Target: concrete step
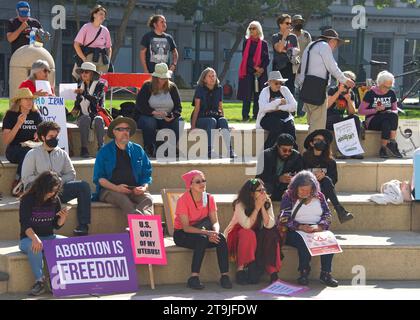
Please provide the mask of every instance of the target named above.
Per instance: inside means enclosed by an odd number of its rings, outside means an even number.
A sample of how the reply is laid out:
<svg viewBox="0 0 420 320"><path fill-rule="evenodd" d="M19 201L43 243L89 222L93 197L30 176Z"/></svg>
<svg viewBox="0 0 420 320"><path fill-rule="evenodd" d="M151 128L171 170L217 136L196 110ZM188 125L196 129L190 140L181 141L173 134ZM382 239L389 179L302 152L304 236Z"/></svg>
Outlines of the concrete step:
<svg viewBox="0 0 420 320"><path fill-rule="evenodd" d="M371 194L339 194L339 199L345 208L354 214L354 219L341 225L330 203L330 205L333 216L332 226L332 230L342 232L375 231L420 231L420 205L416 208L414 202L397 205L378 205L368 200ZM109 204L98 202L92 202L92 218L90 229L90 234L116 233L124 231L128 224L125 216L121 213L119 209ZM18 238L20 230L19 217L19 201L15 198L7 197L0 202L0 240L13 240ZM237 196L233 194L214 194L218 209L218 216L222 231L228 226L233 214L232 203ZM77 225L77 200L71 201L72 207L68 220L63 228L58 231L58 233L66 236L73 236L73 230ZM155 215L161 215L162 220L166 220L161 196L158 194L153 195ZM280 213L280 202L274 202L274 212L276 216Z"/></svg>
<svg viewBox="0 0 420 320"><path fill-rule="evenodd" d="M261 137L261 142L257 143L255 124L230 123L233 147L238 155L242 155L250 157L252 156L256 157L263 146L264 138ZM372 131L366 131L365 140L360 141L365 152L364 157L377 157L379 152L380 144L380 132ZM80 131L76 124L68 123L69 140L75 156L79 156L81 147L80 140ZM307 125L296 125L297 144L302 152L304 141L307 135ZM143 135L141 130L137 130L136 134L132 138L135 142L143 145ZM95 140L89 146L89 151L92 156L96 155L97 147L97 141L95 136ZM195 143L195 139L191 137L189 138L193 140L184 143L188 146L188 151ZM0 139L0 155L5 155L5 147ZM186 124L185 128L189 134L190 125ZM336 153L336 146L334 141L333 148L333 152ZM185 135L185 142L187 140L188 135ZM221 145L219 150L224 150ZM106 143L110 139L106 137ZM265 133L265 138L267 137L267 133Z"/></svg>
<svg viewBox="0 0 420 320"><path fill-rule="evenodd" d="M366 273L366 280L418 280L420 276L420 270L417 266L420 262L420 234L412 232L379 232L359 233L336 233L338 240L343 249L343 253L335 255L333 262L333 273L336 278L342 280L351 280L362 270ZM34 281L26 255L22 254L17 247L17 241L0 241L0 271L8 273L10 277L8 281L7 292L11 293L24 292L29 290ZM184 285L190 274L190 265L192 257L192 251L174 245L172 238L166 238L165 243L168 261L167 266L154 266L155 283L159 285L170 284L177 284ZM279 277L287 281L294 281L298 275L296 270L298 262L297 251L293 248L286 246L282 249L285 256ZM204 282L217 282L220 276L217 267L217 259L215 249L208 249L202 265L200 279ZM140 264L137 268L140 285L149 284L148 267ZM318 279L320 270L320 257L313 257L311 279ZM235 265L230 263L230 273L233 279L235 272Z"/></svg>
<svg viewBox="0 0 420 320"><path fill-rule="evenodd" d="M206 174L208 191L214 193L237 193L246 179L255 176L256 170L256 161L241 162L241 159L221 159L217 160L197 160L170 162L152 161L153 173L153 183L150 187L151 193L159 193L162 188L183 188L184 186L181 175L193 169L197 169L202 171ZM370 158L363 160L337 160L339 180L336 186L337 191L354 193L361 192L376 192L380 190L381 184L393 179L404 180L411 180L412 172L412 159L388 159L388 160ZM93 186L92 178L95 159L72 158L77 174L77 179L85 180ZM15 177L16 165L9 163L4 157L0 159L5 163L5 168L0 171L1 177L0 191L5 195L10 195L10 188Z"/></svg>

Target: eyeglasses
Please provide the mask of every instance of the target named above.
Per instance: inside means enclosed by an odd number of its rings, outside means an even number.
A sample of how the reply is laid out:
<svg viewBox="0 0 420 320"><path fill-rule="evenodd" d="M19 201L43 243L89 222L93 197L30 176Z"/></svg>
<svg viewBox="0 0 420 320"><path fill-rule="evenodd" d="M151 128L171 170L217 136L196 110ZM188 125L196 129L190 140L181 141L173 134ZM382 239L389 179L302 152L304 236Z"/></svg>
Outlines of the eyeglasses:
<svg viewBox="0 0 420 320"><path fill-rule="evenodd" d="M122 132L130 132L131 128L129 127L117 127L119 128L114 128L115 131Z"/></svg>
<svg viewBox="0 0 420 320"><path fill-rule="evenodd" d="M206 183L206 181L204 178L203 180L198 180L192 182L196 184Z"/></svg>
<svg viewBox="0 0 420 320"><path fill-rule="evenodd" d="M276 86L281 86L282 82L279 82L277 81L272 83Z"/></svg>
<svg viewBox="0 0 420 320"><path fill-rule="evenodd" d="M262 193L266 191L266 189L264 188L259 188L261 189L256 189L255 192L258 192Z"/></svg>

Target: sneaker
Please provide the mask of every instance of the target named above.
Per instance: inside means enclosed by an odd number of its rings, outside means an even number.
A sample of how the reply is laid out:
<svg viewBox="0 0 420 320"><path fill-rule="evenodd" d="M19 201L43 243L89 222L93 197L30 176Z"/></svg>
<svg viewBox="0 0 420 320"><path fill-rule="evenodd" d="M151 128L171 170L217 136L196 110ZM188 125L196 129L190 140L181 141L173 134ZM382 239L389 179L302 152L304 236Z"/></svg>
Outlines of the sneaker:
<svg viewBox="0 0 420 320"><path fill-rule="evenodd" d="M236 283L240 285L244 285L248 284L247 279L247 272L244 270L239 270L241 271L237 271L236 276Z"/></svg>
<svg viewBox="0 0 420 320"><path fill-rule="evenodd" d="M12 184L12 188L11 192L13 196L18 197L19 197L23 194L24 188L23 184L21 180L14 180Z"/></svg>
<svg viewBox="0 0 420 320"><path fill-rule="evenodd" d="M84 236L88 235L89 228L88 225L84 224L80 224L77 228L73 230L73 234L76 236Z"/></svg>
<svg viewBox="0 0 420 320"><path fill-rule="evenodd" d="M343 206L339 205L335 208L336 213L341 224L353 219L354 217L351 213L346 210Z"/></svg>
<svg viewBox="0 0 420 320"><path fill-rule="evenodd" d="M338 287L338 281L332 277L330 273L326 272L321 272L320 277L320 282L324 284L329 287Z"/></svg>
<svg viewBox="0 0 420 320"><path fill-rule="evenodd" d="M298 284L305 286L309 284L309 278L308 280L309 272L310 271L304 270L300 272L300 276L297 280Z"/></svg>
<svg viewBox="0 0 420 320"><path fill-rule="evenodd" d="M36 281L32 288L31 289L29 293L29 295L34 296L38 296L44 293L45 293L46 290L44 281Z"/></svg>
<svg viewBox="0 0 420 320"><path fill-rule="evenodd" d="M233 286L231 281L228 275L222 275L220 279L220 284L222 288L227 289L232 289Z"/></svg>
<svg viewBox="0 0 420 320"><path fill-rule="evenodd" d="M387 148L383 146L382 145L379 151L379 157L385 159L389 158L388 151L387 153Z"/></svg>
<svg viewBox="0 0 420 320"><path fill-rule="evenodd" d="M359 155L354 155L349 158L355 159L359 159L360 160L364 159L364 156L361 154L357 154Z"/></svg>
<svg viewBox="0 0 420 320"><path fill-rule="evenodd" d="M398 146L396 142L394 141L390 141L387 145L386 147L395 158L403 158L403 157L398 149Z"/></svg>
<svg viewBox="0 0 420 320"><path fill-rule="evenodd" d="M187 287L192 288L190 289L201 290L205 288L205 287L200 281L198 276L193 276L189 278L187 283Z"/></svg>
<svg viewBox="0 0 420 320"><path fill-rule="evenodd" d="M345 159L349 159L349 157L344 155L338 150L337 149L335 158L338 159L342 160Z"/></svg>
<svg viewBox="0 0 420 320"><path fill-rule="evenodd" d="M270 276L270 281L269 283L271 284L275 282L280 278L278 278L278 274L277 272L273 272Z"/></svg>
<svg viewBox="0 0 420 320"><path fill-rule="evenodd" d="M87 148L82 147L81 150L80 156L83 158L88 158L90 157L89 152Z"/></svg>
<svg viewBox="0 0 420 320"><path fill-rule="evenodd" d="M248 122L250 118L249 119L249 115L248 117L244 117L242 118L242 122Z"/></svg>

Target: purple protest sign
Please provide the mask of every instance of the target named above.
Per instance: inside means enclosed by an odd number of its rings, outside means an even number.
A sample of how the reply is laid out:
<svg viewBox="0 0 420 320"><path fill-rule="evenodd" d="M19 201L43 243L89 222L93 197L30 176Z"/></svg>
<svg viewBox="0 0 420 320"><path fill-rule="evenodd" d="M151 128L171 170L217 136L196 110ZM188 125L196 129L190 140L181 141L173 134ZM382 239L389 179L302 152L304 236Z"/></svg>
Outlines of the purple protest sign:
<svg viewBox="0 0 420 320"><path fill-rule="evenodd" d="M129 235L125 233L123 234L114 234L100 235L52 240L43 241L44 251L49 269L53 294L58 297L65 296L92 294L103 294L137 292L138 288L137 275L131 248Z"/></svg>

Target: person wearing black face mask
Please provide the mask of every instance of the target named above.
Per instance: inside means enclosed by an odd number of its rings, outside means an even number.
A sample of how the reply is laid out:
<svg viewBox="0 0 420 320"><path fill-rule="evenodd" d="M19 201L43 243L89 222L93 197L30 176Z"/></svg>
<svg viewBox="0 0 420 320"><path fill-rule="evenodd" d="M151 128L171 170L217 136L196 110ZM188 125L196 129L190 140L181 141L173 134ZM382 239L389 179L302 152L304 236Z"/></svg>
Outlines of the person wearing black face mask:
<svg viewBox="0 0 420 320"><path fill-rule="evenodd" d="M77 198L77 213L79 225L74 230L74 235L80 236L88 234L88 225L90 224L91 210L91 192L89 184L85 181L77 181L75 170L67 153L58 146L58 135L61 129L57 123L50 121L44 121L37 127L37 133L39 138L43 143L42 145L29 151L25 158L22 168L22 180L25 190L29 189L39 175L46 171L52 171L58 174L62 181L63 186L62 191L59 195L60 201L65 203L73 199Z"/></svg>
<svg viewBox="0 0 420 320"><path fill-rule="evenodd" d="M341 224L353 219L353 215L344 208L340 203L336 195L335 186L338 180L338 175L336 162L332 156L330 144L333 140L332 132L324 129L320 129L314 131L306 137L304 144L306 150L303 155L304 168L313 172L320 184L321 191L325 196L328 201L329 198L333 205Z"/></svg>

